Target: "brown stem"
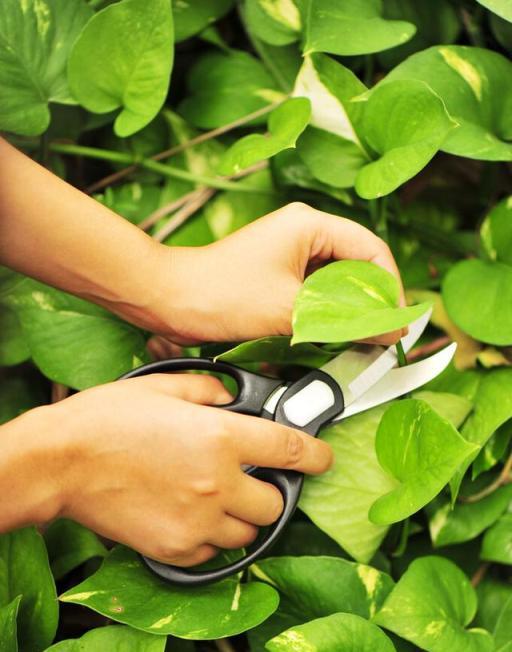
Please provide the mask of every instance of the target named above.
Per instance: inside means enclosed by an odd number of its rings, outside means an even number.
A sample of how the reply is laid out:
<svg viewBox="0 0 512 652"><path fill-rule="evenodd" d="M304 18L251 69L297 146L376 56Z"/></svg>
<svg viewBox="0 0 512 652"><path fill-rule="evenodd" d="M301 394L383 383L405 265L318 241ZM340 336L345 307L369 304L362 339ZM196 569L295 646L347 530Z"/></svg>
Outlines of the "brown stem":
<svg viewBox="0 0 512 652"><path fill-rule="evenodd" d="M476 588L484 578L490 566L489 562L483 562L476 571L471 579L471 583L474 588Z"/></svg>
<svg viewBox="0 0 512 652"><path fill-rule="evenodd" d="M219 639L215 641L214 642L216 647L219 652L235 652L235 649L229 640L230 639L223 638L225 639Z"/></svg>
<svg viewBox="0 0 512 652"><path fill-rule="evenodd" d="M54 403L58 402L66 398L69 394L70 390L67 386L60 383L54 382L51 388L51 402Z"/></svg>
<svg viewBox="0 0 512 652"><path fill-rule="evenodd" d="M152 213L137 225L143 230L146 231L164 217L165 217L182 206L202 192L202 188L193 190L179 198L170 202L159 208Z"/></svg>
<svg viewBox="0 0 512 652"><path fill-rule="evenodd" d="M158 242L162 242L185 222L190 217L194 214L212 197L215 192L215 190L211 188L203 188L195 197L190 200L179 210L171 218L164 226L153 235L153 238Z"/></svg>
<svg viewBox="0 0 512 652"><path fill-rule="evenodd" d="M512 478L511 476L512 472L512 452L506 462L500 474L496 479L496 480L486 487L481 491L470 496L459 498L460 502L467 503L474 503L479 501L493 493L501 487L511 482Z"/></svg>
<svg viewBox="0 0 512 652"><path fill-rule="evenodd" d="M422 358L438 351L447 345L451 343L451 338L448 336L442 336L434 340L416 348L408 354L407 358L409 362Z"/></svg>
<svg viewBox="0 0 512 652"><path fill-rule="evenodd" d="M216 137L245 124L270 112L280 105L284 100L280 100L244 116L232 122L199 135L181 144L165 150L150 157L152 160L157 161L168 158L182 152L187 149ZM138 165L130 165L103 178L94 183L86 189L86 194L91 194L121 180L137 169Z"/></svg>

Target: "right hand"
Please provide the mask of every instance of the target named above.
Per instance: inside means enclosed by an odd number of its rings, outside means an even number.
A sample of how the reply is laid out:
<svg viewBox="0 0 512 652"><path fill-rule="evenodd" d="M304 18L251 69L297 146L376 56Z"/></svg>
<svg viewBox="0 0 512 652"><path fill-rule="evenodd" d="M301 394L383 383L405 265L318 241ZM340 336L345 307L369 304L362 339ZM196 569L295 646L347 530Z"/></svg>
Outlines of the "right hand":
<svg viewBox="0 0 512 652"><path fill-rule="evenodd" d="M313 474L325 472L332 463L332 452L327 444L304 433L264 419L237 414L212 407L230 402L232 398L220 381L211 376L186 374L156 374L120 381L84 391L50 407L60 429L65 428L62 474L59 480L60 515L74 519L103 536L125 544L156 560L181 566L197 565L213 557L219 548L235 549L249 544L256 538L258 527L272 524L283 511L282 497L277 487L246 475L241 468L242 464L290 469Z"/></svg>

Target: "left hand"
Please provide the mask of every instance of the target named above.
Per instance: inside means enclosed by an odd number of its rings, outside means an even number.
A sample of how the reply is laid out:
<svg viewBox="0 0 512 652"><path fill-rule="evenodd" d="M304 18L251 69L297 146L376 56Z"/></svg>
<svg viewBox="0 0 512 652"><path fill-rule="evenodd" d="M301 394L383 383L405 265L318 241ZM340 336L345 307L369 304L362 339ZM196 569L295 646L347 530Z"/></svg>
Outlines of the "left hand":
<svg viewBox="0 0 512 652"><path fill-rule="evenodd" d="M371 261L395 275L401 285L399 272L391 252L386 243L370 231L356 222L320 211L301 203L292 203L248 225L227 237L208 246L195 248L187 247L167 248L162 252L169 270L162 276L167 282L162 292L157 310L160 321L153 330L177 343L193 343L205 341L240 341L272 335L290 335L293 304L305 277L314 270L331 260L352 259ZM393 332L372 340L387 345L397 342L402 332Z"/></svg>

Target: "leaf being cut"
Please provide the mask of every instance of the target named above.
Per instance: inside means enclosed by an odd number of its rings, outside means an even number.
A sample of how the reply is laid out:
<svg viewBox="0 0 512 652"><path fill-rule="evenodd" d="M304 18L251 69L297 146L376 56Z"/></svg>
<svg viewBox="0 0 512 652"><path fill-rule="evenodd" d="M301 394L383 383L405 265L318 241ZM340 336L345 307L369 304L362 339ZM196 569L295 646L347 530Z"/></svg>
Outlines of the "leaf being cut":
<svg viewBox="0 0 512 652"><path fill-rule="evenodd" d="M200 640L213 639L235 635L258 625L276 610L278 603L278 594L271 586L257 582L239 584L239 577L233 577L209 586L190 589L175 587L161 580L145 567L142 561L136 553L119 545L108 556L99 570L80 584L69 590L59 598L63 601L81 604L114 620L153 634L170 634L183 638Z"/></svg>
<svg viewBox="0 0 512 652"><path fill-rule="evenodd" d="M492 638L487 631L479 629L465 629L473 619L477 608L476 594L467 577L453 562L441 557L423 557L413 561L373 620L377 624L391 631L421 648L430 652L492 652L494 646Z"/></svg>
<svg viewBox="0 0 512 652"><path fill-rule="evenodd" d="M126 137L142 129L156 116L166 98L173 61L173 24L170 0L152 0L150 12L146 0L122 0L106 7L93 16L75 43L69 60L68 79L73 94L80 104L93 113L105 113L122 108L114 123L115 134Z"/></svg>
<svg viewBox="0 0 512 652"><path fill-rule="evenodd" d="M379 628L361 617L346 613L338 613L324 618L320 618L290 629L280 634L267 643L266 649L272 652L288 652L295 650L302 652L338 652L342 650L348 652L395 652L395 648L391 641Z"/></svg>
<svg viewBox="0 0 512 652"><path fill-rule="evenodd" d="M97 652L101 651L110 652L164 652L166 644L166 637L153 635L124 626L106 626L86 632L80 639L68 639L51 646L44 652Z"/></svg>
<svg viewBox="0 0 512 652"><path fill-rule="evenodd" d="M38 652L48 646L55 636L58 620L58 606L55 585L50 570L43 540L35 528L23 528L0 536L0 607L12 603L18 596L22 596L17 617L19 643L21 652Z"/></svg>
<svg viewBox="0 0 512 652"><path fill-rule="evenodd" d="M512 565L512 513L508 513L504 515L485 533L482 545L481 557L483 560Z"/></svg>
<svg viewBox="0 0 512 652"><path fill-rule="evenodd" d="M443 151L453 154L481 160L512 160L512 113L510 109L512 101L512 63L501 54L481 48L455 45L439 45L415 54L396 67L380 84L384 84L399 79L413 79L425 82L443 101L450 116L458 123L459 127L451 132L442 146Z"/></svg>
<svg viewBox="0 0 512 652"><path fill-rule="evenodd" d="M458 261L445 276L442 288L443 299L450 318L465 332L480 341L501 346L512 344L512 266L497 262L489 262L476 259Z"/></svg>
<svg viewBox="0 0 512 652"><path fill-rule="evenodd" d="M512 266L512 195L496 205L486 218L483 223L480 231L482 244L488 257L492 261L498 261Z"/></svg>
<svg viewBox="0 0 512 652"><path fill-rule="evenodd" d="M382 17L383 9L381 0L306 0L302 1L304 17L304 53L325 52L341 55L358 55L378 52L401 44L409 40L417 30L414 25L405 21L387 20Z"/></svg>
<svg viewBox="0 0 512 652"><path fill-rule="evenodd" d="M18 652L17 629L17 614L22 597L20 594L8 604L0 607L0 647L3 652Z"/></svg>
<svg viewBox="0 0 512 652"><path fill-rule="evenodd" d="M425 303L410 307L398 307L400 292L397 280L392 274L372 263L346 260L332 263L311 274L306 280L296 299L293 314L293 333L292 344L308 341L325 342L340 342L361 340L399 329L413 322L429 309L430 304Z"/></svg>
<svg viewBox="0 0 512 652"><path fill-rule="evenodd" d="M189 122L198 127L206 129L212 129L229 123L285 97L276 88L275 82L258 59L243 51L232 50L228 53L207 53L193 66L188 77L188 88L190 95L180 105L180 111Z"/></svg>
<svg viewBox="0 0 512 652"><path fill-rule="evenodd" d="M69 53L78 35L93 13L84 0L3 0L0 15L0 129L28 136L39 135L47 129L50 121L49 103L77 104L69 90L66 75L66 67Z"/></svg>
<svg viewBox="0 0 512 652"><path fill-rule="evenodd" d="M269 158L286 149L294 147L298 137L305 129L309 121L311 112L309 100L305 98L290 98L271 112L268 122L268 134L264 135L254 133L244 137L238 141L223 155L219 167L219 173L226 175L234 174L251 166L258 162Z"/></svg>
<svg viewBox="0 0 512 652"><path fill-rule="evenodd" d="M404 519L418 511L435 497L450 480L462 463L477 447L463 439L451 423L439 415L425 401L414 399L407 399L395 403L388 408L380 423L376 438L376 449L379 462L385 471L395 479L395 488L377 500L372 506L369 513L370 520L378 524L390 524Z"/></svg>

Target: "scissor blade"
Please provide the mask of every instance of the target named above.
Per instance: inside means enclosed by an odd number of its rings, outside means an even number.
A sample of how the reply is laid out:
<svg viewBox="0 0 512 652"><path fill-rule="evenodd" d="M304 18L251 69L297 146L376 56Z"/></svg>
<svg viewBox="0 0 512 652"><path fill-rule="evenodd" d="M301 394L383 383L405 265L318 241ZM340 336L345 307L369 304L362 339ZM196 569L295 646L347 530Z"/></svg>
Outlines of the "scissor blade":
<svg viewBox="0 0 512 652"><path fill-rule="evenodd" d="M369 345L359 344L348 349L324 365L321 370L331 376L339 385L342 390L346 407L350 405L384 377L397 363L396 346L386 347L375 345ZM402 345L406 353L411 349L426 328L432 311L430 310L410 325L408 334L402 338Z"/></svg>
<svg viewBox="0 0 512 652"><path fill-rule="evenodd" d="M454 355L457 345L454 343L437 353L419 362L403 367L390 370L386 375L367 392L354 402L338 417L334 421L340 420L397 398L422 386L437 376L448 366Z"/></svg>

